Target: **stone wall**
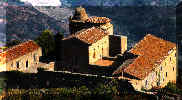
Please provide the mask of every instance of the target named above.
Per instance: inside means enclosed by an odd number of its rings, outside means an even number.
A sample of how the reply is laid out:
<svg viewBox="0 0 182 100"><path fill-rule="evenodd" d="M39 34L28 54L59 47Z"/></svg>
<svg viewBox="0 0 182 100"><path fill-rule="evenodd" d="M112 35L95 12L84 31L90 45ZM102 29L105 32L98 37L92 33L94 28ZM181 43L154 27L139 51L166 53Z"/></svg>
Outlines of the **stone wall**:
<svg viewBox="0 0 182 100"><path fill-rule="evenodd" d="M110 34L108 35L113 35L113 26L110 22L108 23L107 23L103 25L102 25L99 27Z"/></svg>
<svg viewBox="0 0 182 100"><path fill-rule="evenodd" d="M66 65L70 66L74 66L74 68L79 69L81 66L86 67L88 66L88 44L86 44L80 41L81 40L73 39L68 39L70 40L65 40L61 43L63 43L63 51L62 53L63 57L63 61Z"/></svg>
<svg viewBox="0 0 182 100"><path fill-rule="evenodd" d="M121 54L123 54L127 49L127 37L125 36L121 36Z"/></svg>
<svg viewBox="0 0 182 100"><path fill-rule="evenodd" d="M98 60L103 58L101 57L108 57L109 55L109 36L105 36L105 37L95 43L90 46L89 47L89 51L88 49L89 53L89 64L92 64L96 62Z"/></svg>
<svg viewBox="0 0 182 100"><path fill-rule="evenodd" d="M23 71L29 68L30 67L36 66L39 62L39 57L42 56L42 52L41 48L38 49L25 55L13 60L8 62L7 64L6 62L6 71L16 70ZM19 63L19 67L17 66Z"/></svg>
<svg viewBox="0 0 182 100"><path fill-rule="evenodd" d="M117 54L123 54L127 49L127 37L119 35L110 35L109 38L109 52L110 50L109 55L111 56L115 56Z"/></svg>
<svg viewBox="0 0 182 100"><path fill-rule="evenodd" d="M83 29L85 29L90 28L94 26L95 27L99 27L104 30L104 31L109 33L109 35L113 35L113 26L110 22L108 23L102 24L104 23L92 23L83 21L75 20L70 19L69 22L69 29L71 34L73 34Z"/></svg>

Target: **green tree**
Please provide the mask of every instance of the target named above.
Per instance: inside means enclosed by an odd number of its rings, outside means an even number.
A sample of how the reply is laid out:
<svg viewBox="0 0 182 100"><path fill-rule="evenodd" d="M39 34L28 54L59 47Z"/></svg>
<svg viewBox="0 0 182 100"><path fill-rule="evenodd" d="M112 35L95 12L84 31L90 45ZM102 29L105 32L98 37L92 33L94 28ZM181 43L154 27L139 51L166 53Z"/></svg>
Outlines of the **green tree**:
<svg viewBox="0 0 182 100"><path fill-rule="evenodd" d="M40 36L34 41L42 47L43 55L44 56L48 56L53 54L55 49L55 42L53 33L49 30L44 30Z"/></svg>

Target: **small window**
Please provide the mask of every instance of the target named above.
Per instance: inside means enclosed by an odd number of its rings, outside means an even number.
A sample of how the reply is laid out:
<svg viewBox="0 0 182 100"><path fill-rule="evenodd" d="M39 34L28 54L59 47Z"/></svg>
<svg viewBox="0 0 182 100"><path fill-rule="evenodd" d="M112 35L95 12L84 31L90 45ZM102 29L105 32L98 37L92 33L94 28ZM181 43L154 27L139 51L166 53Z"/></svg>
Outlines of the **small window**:
<svg viewBox="0 0 182 100"><path fill-rule="evenodd" d="M95 58L96 57L95 48L94 51L93 58Z"/></svg>
<svg viewBox="0 0 182 100"><path fill-rule="evenodd" d="M160 82L158 80L157 85L158 86L160 86Z"/></svg>
<svg viewBox="0 0 182 100"><path fill-rule="evenodd" d="M173 70L174 72L174 68L173 66Z"/></svg>
<svg viewBox="0 0 182 100"><path fill-rule="evenodd" d="M19 61L17 61L16 64L17 68L19 68Z"/></svg>
<svg viewBox="0 0 182 100"><path fill-rule="evenodd" d="M104 55L104 50L102 46L102 55Z"/></svg>
<svg viewBox="0 0 182 100"><path fill-rule="evenodd" d="M13 67L13 61L11 64L11 67Z"/></svg>
<svg viewBox="0 0 182 100"><path fill-rule="evenodd" d="M28 59L26 62L26 68L28 68Z"/></svg>
<svg viewBox="0 0 182 100"><path fill-rule="evenodd" d="M161 72L162 70L162 65L160 68Z"/></svg>
<svg viewBox="0 0 182 100"><path fill-rule="evenodd" d="M145 84L146 87L148 83L148 82L146 79Z"/></svg>
<svg viewBox="0 0 182 100"><path fill-rule="evenodd" d="M33 58L34 56L34 61L36 61L36 54L34 54L34 55Z"/></svg>
<svg viewBox="0 0 182 100"><path fill-rule="evenodd" d="M167 76L167 71L166 73L166 78Z"/></svg>
<svg viewBox="0 0 182 100"><path fill-rule="evenodd" d="M176 58L176 54L175 52L175 56Z"/></svg>

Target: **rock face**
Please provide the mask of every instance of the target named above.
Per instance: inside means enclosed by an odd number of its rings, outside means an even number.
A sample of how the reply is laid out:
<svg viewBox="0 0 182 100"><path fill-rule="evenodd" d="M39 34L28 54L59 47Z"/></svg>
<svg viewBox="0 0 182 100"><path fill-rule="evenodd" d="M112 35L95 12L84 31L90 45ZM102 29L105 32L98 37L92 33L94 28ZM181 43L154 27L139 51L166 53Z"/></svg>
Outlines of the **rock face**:
<svg viewBox="0 0 182 100"><path fill-rule="evenodd" d="M73 17L73 20L77 20L84 21L88 19L88 16L84 8L80 6L81 7L77 7L75 10L75 13Z"/></svg>

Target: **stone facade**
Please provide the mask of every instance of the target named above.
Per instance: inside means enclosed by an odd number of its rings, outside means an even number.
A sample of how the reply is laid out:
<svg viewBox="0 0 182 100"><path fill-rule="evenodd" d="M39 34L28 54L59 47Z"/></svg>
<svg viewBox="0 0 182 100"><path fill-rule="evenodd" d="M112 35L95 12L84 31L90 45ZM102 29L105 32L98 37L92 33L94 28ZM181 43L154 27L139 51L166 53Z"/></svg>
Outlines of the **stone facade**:
<svg viewBox="0 0 182 100"><path fill-rule="evenodd" d="M177 72L176 61L176 48L174 48L169 55L170 56L168 56L163 60L161 64L157 65L155 66L157 66L145 79L141 80L132 80L130 81L135 88L136 90L147 89L145 90L151 89L157 87L162 87L166 86L168 82L171 82L176 83L176 76Z"/></svg>
<svg viewBox="0 0 182 100"><path fill-rule="evenodd" d="M36 66L39 62L39 57L42 56L42 52L41 48L38 49L32 52L22 56L18 58L8 62L7 64L6 62L6 71L15 70L23 71L29 68L29 67Z"/></svg>
<svg viewBox="0 0 182 100"><path fill-rule="evenodd" d="M100 40L99 41L95 43L90 46L89 47L89 51L88 49L89 53L89 64L93 64L94 63L98 60L103 58L104 57L108 57L109 55L109 40L108 36L106 36Z"/></svg>
<svg viewBox="0 0 182 100"><path fill-rule="evenodd" d="M94 27L98 27L103 29L103 30L107 32L111 35L113 35L113 25L109 22L112 21L108 18L104 17L88 17L88 16L84 8L80 7L76 8L75 11L74 16L69 18L69 29L71 34L73 34L83 29Z"/></svg>
<svg viewBox="0 0 182 100"><path fill-rule="evenodd" d="M127 51L127 37L122 36L120 37L119 38L119 42L116 44L110 40L110 36L114 36L113 33L113 26L110 19L105 17L98 17L94 16L89 18L84 9L85 8L79 7L75 9L75 13L73 17L70 17L69 22L69 26L71 35L66 38L63 39L63 62L72 65L82 66L94 65L97 61L101 60L105 57L109 57L111 56L110 53L113 52L112 48L110 48L110 46L115 45L117 45L119 50L119 53L123 53L126 49Z"/></svg>
<svg viewBox="0 0 182 100"><path fill-rule="evenodd" d="M108 54L111 56L115 56L117 54L123 54L127 49L127 37L126 36L118 35L109 35L109 46L110 44L109 49L110 53Z"/></svg>
<svg viewBox="0 0 182 100"><path fill-rule="evenodd" d="M32 41L28 41L23 43L22 43L6 50L7 51L2 52L1 55L0 55L3 60L1 60L0 65L0 71L8 71L15 70L24 71L30 68L31 67L36 66L39 62L39 57L42 56L42 50L37 44Z"/></svg>
<svg viewBox="0 0 182 100"><path fill-rule="evenodd" d="M129 52L133 54L137 55L137 57L133 59L133 61L124 68L121 70L116 71L115 73L120 71L134 77L133 79L129 79L134 88L139 91L143 89L148 90L157 87L162 87L166 86L168 82L171 82L176 83L177 68L176 57L176 45L173 43L154 36L150 34L149 34L145 36L143 40L142 40L133 47ZM124 75L124 77L128 77L126 76Z"/></svg>
<svg viewBox="0 0 182 100"><path fill-rule="evenodd" d="M71 40L65 40L61 43L63 43L62 57L63 55L63 62L67 65L74 66L74 68L78 68L80 66L87 66L88 64L88 60L89 62L88 57L89 59L88 54L88 45L85 44L78 40L74 39L69 39Z"/></svg>

